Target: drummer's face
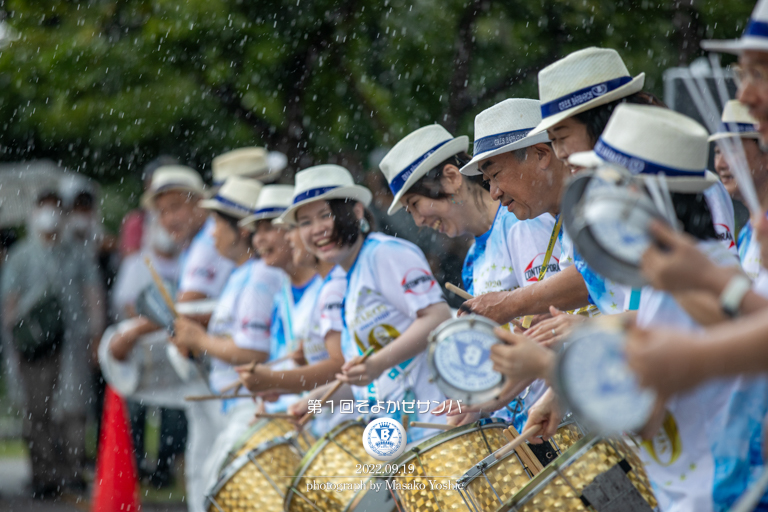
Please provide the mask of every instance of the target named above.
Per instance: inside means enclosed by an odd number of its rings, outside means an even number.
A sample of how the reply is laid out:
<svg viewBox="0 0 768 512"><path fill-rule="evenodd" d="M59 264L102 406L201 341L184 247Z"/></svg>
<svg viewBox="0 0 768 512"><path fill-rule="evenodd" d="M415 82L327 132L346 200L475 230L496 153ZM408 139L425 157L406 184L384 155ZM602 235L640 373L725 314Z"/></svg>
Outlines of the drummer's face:
<svg viewBox="0 0 768 512"><path fill-rule="evenodd" d="M737 92L737 99L748 106L749 112L758 122L758 130L764 142L768 140L768 52L750 50L742 52L739 58L739 65L742 70L742 79Z"/></svg>
<svg viewBox="0 0 768 512"><path fill-rule="evenodd" d="M317 258L307 250L300 236L298 228L291 228L286 233L286 237L292 249L293 264L298 267L315 268L317 265Z"/></svg>
<svg viewBox="0 0 768 512"><path fill-rule="evenodd" d="M190 239L194 233L198 216L196 205L198 198L182 191L173 190L158 195L155 199L155 206L159 215L159 221L163 227L177 243L182 243Z"/></svg>
<svg viewBox="0 0 768 512"><path fill-rule="evenodd" d="M580 169L568 164L568 157L576 153L593 150L594 145L587 131L587 126L574 118L568 118L555 125L547 131L549 137L554 151L557 158L570 167L573 173Z"/></svg>
<svg viewBox="0 0 768 512"><path fill-rule="evenodd" d="M296 218L298 226L297 230L304 245L308 251L317 257L325 261L332 261L339 248L333 237L334 227L334 217L327 201L316 201L300 207L296 214Z"/></svg>
<svg viewBox="0 0 768 512"><path fill-rule="evenodd" d="M235 247L239 240L238 234L230 223L223 217L214 213L215 227L213 234L216 250L223 256L227 258L231 258Z"/></svg>
<svg viewBox="0 0 768 512"><path fill-rule="evenodd" d="M281 268L285 268L292 264L292 250L286 236L286 231L272 224L271 219L257 221L256 229L252 241L254 248L265 263L271 266Z"/></svg>
<svg viewBox="0 0 768 512"><path fill-rule="evenodd" d="M539 152L532 148L527 148L523 161L514 152L508 152L493 156L478 163L478 169L482 172L484 180L489 182L491 195L493 199L498 201L520 220L535 218L542 213L543 197L547 194L543 187L551 187L552 184L542 180L543 173L538 172L538 166L541 161ZM551 159L551 150L548 154Z"/></svg>
<svg viewBox="0 0 768 512"><path fill-rule="evenodd" d="M463 205L457 204L455 200L447 199L435 199L416 194L405 194L400 201L413 218L415 224L420 227L425 226L451 237L460 236L464 232L459 226L466 217L466 212Z"/></svg>

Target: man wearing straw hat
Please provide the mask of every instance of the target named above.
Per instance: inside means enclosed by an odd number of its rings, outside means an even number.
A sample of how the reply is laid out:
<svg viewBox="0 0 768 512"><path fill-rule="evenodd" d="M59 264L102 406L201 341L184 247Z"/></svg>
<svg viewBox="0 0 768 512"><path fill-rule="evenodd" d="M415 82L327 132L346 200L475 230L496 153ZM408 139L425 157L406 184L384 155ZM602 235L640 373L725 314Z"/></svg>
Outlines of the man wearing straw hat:
<svg viewBox="0 0 768 512"><path fill-rule="evenodd" d="M228 177L237 176L254 179L266 184L277 180L287 164L287 158L284 154L275 151L269 152L263 147L245 147L229 151L214 158L211 165L213 177L213 186L218 189Z"/></svg>

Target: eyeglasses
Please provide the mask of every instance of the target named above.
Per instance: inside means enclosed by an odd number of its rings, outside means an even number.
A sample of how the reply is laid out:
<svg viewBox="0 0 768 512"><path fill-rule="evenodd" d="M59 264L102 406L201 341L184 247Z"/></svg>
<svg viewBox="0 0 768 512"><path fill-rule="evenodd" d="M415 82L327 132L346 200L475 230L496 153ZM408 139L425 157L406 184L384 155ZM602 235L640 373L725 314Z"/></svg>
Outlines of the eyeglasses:
<svg viewBox="0 0 768 512"><path fill-rule="evenodd" d="M752 65L743 67L738 65L732 65L731 68L733 72L735 81L737 86L740 87L750 82L756 85L768 86L768 66L764 65Z"/></svg>

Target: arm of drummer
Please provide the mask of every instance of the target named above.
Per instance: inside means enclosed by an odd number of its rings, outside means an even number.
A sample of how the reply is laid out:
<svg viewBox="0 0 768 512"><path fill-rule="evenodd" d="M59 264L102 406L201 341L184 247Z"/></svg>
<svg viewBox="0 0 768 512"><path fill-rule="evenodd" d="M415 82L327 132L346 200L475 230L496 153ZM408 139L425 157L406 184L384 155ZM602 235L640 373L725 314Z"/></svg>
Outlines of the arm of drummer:
<svg viewBox="0 0 768 512"><path fill-rule="evenodd" d="M178 317L174 323L174 333L171 340L182 352L205 353L228 364L235 365L247 364L256 361L260 363L266 361L269 355L267 352L249 349L238 346L232 338L227 336L217 336L209 334L202 325L195 321L184 317Z"/></svg>
<svg viewBox="0 0 768 512"><path fill-rule="evenodd" d="M387 369L414 357L426 349L428 336L438 325L452 317L450 309L446 303L442 301L432 304L418 311L417 317L409 327L397 338L369 357L364 363L360 363L362 356L347 361L342 367L342 373L336 376L339 380L356 385L367 385Z"/></svg>
<svg viewBox="0 0 768 512"><path fill-rule="evenodd" d="M315 364L289 370L273 370L266 366L260 365L253 368L247 365L236 368L240 376L240 380L249 391L255 392L278 388L293 393L314 389L318 386L322 386L335 379L335 374L339 372L344 362L344 358L341 349L341 333L337 331L329 331L326 335L325 343L329 358Z"/></svg>
<svg viewBox="0 0 768 512"><path fill-rule="evenodd" d="M505 292L492 292L477 296L463 304L459 314L465 314L470 312L484 316L504 325L521 316L528 315L548 314L551 305L561 310L570 310L589 305L588 291L581 275L573 265L561 271L540 282Z"/></svg>
<svg viewBox="0 0 768 512"><path fill-rule="evenodd" d="M124 330L119 330L112 339L109 346L109 351L113 358L119 361L124 361L129 355L140 337L151 332L158 330L158 326L144 317L137 317L135 325L128 329Z"/></svg>
<svg viewBox="0 0 768 512"><path fill-rule="evenodd" d="M189 291L182 291L178 292L176 297L177 303L189 302L205 300L210 297L203 292L187 290ZM204 326L207 326L212 315L211 313L204 313L206 314L194 315L189 315L187 316Z"/></svg>
<svg viewBox="0 0 768 512"><path fill-rule="evenodd" d="M300 418L309 412L309 400L318 400L335 384L332 382L325 385L320 386L308 393L297 401L292 404L288 407L288 413ZM340 400L354 400L354 396L351 387L345 384L340 387L328 400L334 403L334 407L338 407ZM325 407L325 403L320 406Z"/></svg>
<svg viewBox="0 0 768 512"><path fill-rule="evenodd" d="M528 410L528 418L523 430L527 430L536 424L541 426L540 434L529 439L528 442L532 444L540 444L552 437L556 433L563 416L557 397L552 388L549 388L535 404Z"/></svg>

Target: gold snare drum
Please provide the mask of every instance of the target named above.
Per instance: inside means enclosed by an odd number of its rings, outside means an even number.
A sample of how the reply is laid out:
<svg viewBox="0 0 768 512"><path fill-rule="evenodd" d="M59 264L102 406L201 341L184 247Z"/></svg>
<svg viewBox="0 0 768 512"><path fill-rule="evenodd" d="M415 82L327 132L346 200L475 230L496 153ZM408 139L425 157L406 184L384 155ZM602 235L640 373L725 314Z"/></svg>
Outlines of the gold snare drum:
<svg viewBox="0 0 768 512"><path fill-rule="evenodd" d="M375 465L381 463L367 454L363 446L362 439L366 423L361 420L353 420L342 423L320 438L304 456L290 484L284 503L284 512L324 512L343 511L358 492L353 488L366 478L357 468L358 465ZM336 486L329 490L328 485Z"/></svg>
<svg viewBox="0 0 768 512"><path fill-rule="evenodd" d="M291 440L281 437L267 442L237 458L223 470L218 482L206 499L205 508L208 512L283 512L283 503L290 479L287 475L292 475L300 463L301 455Z"/></svg>
<svg viewBox="0 0 768 512"><path fill-rule="evenodd" d="M540 473L528 484L497 510L501 512L511 511L530 512L560 511L575 512L585 512L589 510L615 510L652 511L658 506L644 469L635 451L625 442L616 438L606 438L590 435L578 441L561 456Z"/></svg>
<svg viewBox="0 0 768 512"><path fill-rule="evenodd" d="M289 421L282 419L269 419L263 418L256 421L253 426L248 429L233 446L228 455L222 467L222 471L235 460L260 446L266 442L281 437L287 437L288 440L294 443L296 447L302 455L307 452L315 441L314 437L305 429L297 433L295 426Z"/></svg>
<svg viewBox="0 0 768 512"><path fill-rule="evenodd" d="M458 480L458 489L468 509L474 512L487 512L495 510L524 486L547 465L558 457L576 442L583 437L581 429L574 422L568 421L560 425L556 433L549 442L542 445L523 445L499 459L489 456L479 462ZM516 438L518 433L511 428Z"/></svg>

